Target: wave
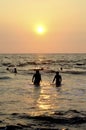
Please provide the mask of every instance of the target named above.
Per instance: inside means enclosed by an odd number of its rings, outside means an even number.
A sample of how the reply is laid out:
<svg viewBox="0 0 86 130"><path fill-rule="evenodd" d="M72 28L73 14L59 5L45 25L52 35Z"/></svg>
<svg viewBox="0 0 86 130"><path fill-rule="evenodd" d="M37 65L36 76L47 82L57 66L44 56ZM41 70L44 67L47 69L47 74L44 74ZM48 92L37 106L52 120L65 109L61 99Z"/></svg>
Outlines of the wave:
<svg viewBox="0 0 86 130"><path fill-rule="evenodd" d="M8 76L2 76L4 77L0 77L0 80L5 80L12 79Z"/></svg>
<svg viewBox="0 0 86 130"><path fill-rule="evenodd" d="M43 68L39 68L39 70L44 72L47 73L56 73L56 71L59 71L60 73L69 74L84 75L86 75L86 70L80 69L65 69L61 68L57 69L58 70L44 68L42 67ZM34 68L34 70L35 70L35 69Z"/></svg>
<svg viewBox="0 0 86 130"><path fill-rule="evenodd" d="M15 67L16 66L10 63L2 63L3 66L11 67Z"/></svg>
<svg viewBox="0 0 86 130"><path fill-rule="evenodd" d="M69 110L67 111L57 111L50 114L36 115L30 115L27 113L13 113L9 116L12 117L10 118L12 122L12 118L14 119L15 119L19 120L19 124L17 121L17 124L13 125L11 124L7 125L4 127L0 127L0 130L21 130L19 129L28 130L73 130L69 128L72 126L73 128L76 124L77 126L79 125L79 129L80 125L85 124L86 124L86 113L85 111ZM64 128L58 128L59 124L62 127ZM4 121L0 121L1 125L3 122ZM20 120L22 120L22 123L20 123ZM26 121L29 122L25 124ZM65 125L65 129L64 127Z"/></svg>
<svg viewBox="0 0 86 130"><path fill-rule="evenodd" d="M19 67L23 67L29 65L37 65L37 63L35 62L26 62L24 63L19 63L15 66Z"/></svg>
<svg viewBox="0 0 86 130"><path fill-rule="evenodd" d="M16 68L18 73L16 73L22 75L33 74L34 72L34 71L38 70L42 73L40 74L55 74L56 72L57 71L58 71L62 74L66 74L79 75L86 75L86 70L76 69L71 70L73 69L61 69L63 70L59 69L55 70L57 69L49 69L46 67L40 67L34 68L36 67L28 69L27 70L23 68L24 69L18 68ZM4 74L8 72L13 73L14 73L14 68L9 68L11 67L5 69L9 71L5 72L7 71L1 71L0 73L4 73ZM7 77L1 77L1 79L5 78ZM9 78L9 77L8 76L8 78Z"/></svg>
<svg viewBox="0 0 86 130"><path fill-rule="evenodd" d="M35 116L31 115L33 116L25 114L19 115L14 113L11 115L16 115L20 118L29 119L33 119L37 120L46 121L53 123L64 124L79 124L86 123L86 112L80 112L76 110L71 110L67 111L66 112L64 111L59 111L52 113L54 114L48 115L41 115Z"/></svg>
<svg viewBox="0 0 86 130"><path fill-rule="evenodd" d="M59 72L63 73L70 74L82 75L86 75L86 71L80 70L66 70L62 71Z"/></svg>
<svg viewBox="0 0 86 130"><path fill-rule="evenodd" d="M69 70L63 69L65 70L61 70L57 69L59 70L50 69L46 69L42 67L38 67L40 68L34 68L26 70L22 69L24 70L21 69L17 70L19 75L20 73L21 75L24 74L22 75L33 74L34 72L34 71L38 70L42 73L40 74L52 74L57 72L55 71L59 71L62 75L63 72L63 74L67 74L80 75L86 75L86 71L80 70Z"/></svg>

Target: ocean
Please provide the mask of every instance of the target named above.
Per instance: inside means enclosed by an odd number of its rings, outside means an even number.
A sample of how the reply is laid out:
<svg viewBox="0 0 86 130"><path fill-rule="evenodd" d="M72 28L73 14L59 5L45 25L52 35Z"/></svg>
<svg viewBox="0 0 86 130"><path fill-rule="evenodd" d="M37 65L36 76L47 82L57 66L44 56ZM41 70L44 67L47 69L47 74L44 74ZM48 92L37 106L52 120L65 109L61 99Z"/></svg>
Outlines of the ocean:
<svg viewBox="0 0 86 130"><path fill-rule="evenodd" d="M86 130L86 54L0 54L0 130L22 130L20 129L27 130ZM35 72L35 69L39 69L42 77L42 82L41 80L40 86L34 86L32 82L32 77ZM59 71L61 76L62 76L62 83L60 87L56 87L52 82L56 71ZM17 72L17 73L12 72L16 66Z"/></svg>

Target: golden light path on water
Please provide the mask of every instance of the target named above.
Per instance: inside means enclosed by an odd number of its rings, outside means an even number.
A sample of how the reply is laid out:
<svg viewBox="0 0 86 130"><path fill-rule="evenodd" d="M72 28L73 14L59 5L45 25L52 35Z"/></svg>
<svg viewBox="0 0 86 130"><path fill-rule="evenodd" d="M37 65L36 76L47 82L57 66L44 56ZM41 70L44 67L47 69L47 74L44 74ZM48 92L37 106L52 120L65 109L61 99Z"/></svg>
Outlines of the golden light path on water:
<svg viewBox="0 0 86 130"><path fill-rule="evenodd" d="M60 107L60 103L58 99L57 101L57 96L59 100L59 94L55 93L53 96L53 92L55 88L54 86L52 90L52 87L51 89L49 83L47 82L42 82L40 87L35 87L34 85L33 92L33 93L31 97L31 99L29 102L28 98L24 100L26 100L26 105L27 103L29 108L31 105L31 110L28 111L31 111L27 113L31 115L33 116L33 115L35 116L42 115L46 113L50 114L54 112L54 110L58 110Z"/></svg>
<svg viewBox="0 0 86 130"><path fill-rule="evenodd" d="M39 98L37 102L39 108L45 110L49 110L51 106L50 101L50 95L46 95L45 92L45 90L41 90Z"/></svg>

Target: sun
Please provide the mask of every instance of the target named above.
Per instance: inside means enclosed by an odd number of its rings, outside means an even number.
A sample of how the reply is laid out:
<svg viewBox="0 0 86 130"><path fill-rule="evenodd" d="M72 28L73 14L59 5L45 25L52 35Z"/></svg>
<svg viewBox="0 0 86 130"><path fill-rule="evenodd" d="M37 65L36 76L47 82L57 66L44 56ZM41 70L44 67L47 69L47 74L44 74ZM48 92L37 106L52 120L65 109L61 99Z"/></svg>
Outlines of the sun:
<svg viewBox="0 0 86 130"><path fill-rule="evenodd" d="M43 33L44 31L43 26L42 28L41 26L37 28L38 33Z"/></svg>
<svg viewBox="0 0 86 130"><path fill-rule="evenodd" d="M36 32L39 34L44 34L45 32L45 28L41 25L36 27Z"/></svg>

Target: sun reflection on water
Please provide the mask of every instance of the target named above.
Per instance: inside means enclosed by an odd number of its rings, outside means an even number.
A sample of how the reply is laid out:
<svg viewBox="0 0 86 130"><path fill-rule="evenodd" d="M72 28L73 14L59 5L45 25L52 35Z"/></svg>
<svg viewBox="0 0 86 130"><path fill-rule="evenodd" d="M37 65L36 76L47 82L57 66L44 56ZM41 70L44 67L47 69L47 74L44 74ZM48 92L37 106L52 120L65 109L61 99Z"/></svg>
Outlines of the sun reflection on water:
<svg viewBox="0 0 86 130"><path fill-rule="evenodd" d="M34 87L30 89L31 93L28 97L26 102L28 102L27 107L28 108L27 111L29 108L29 114L32 115L41 115L45 113L51 113L55 110L58 110L60 108L59 95L59 91L57 94L56 88L50 85L49 84L46 80L45 82L43 81L39 87L32 86Z"/></svg>
<svg viewBox="0 0 86 130"><path fill-rule="evenodd" d="M40 96L37 102L39 108L45 110L45 109L49 110L51 106L50 101L50 95L40 95Z"/></svg>
<svg viewBox="0 0 86 130"><path fill-rule="evenodd" d="M48 110L53 109L53 103L51 99L52 99L52 95L49 91L49 87L50 87L48 83L46 82L42 84L44 85L41 87L41 88L39 97L37 101L37 108L38 106L39 110L44 111L47 110L45 111L50 111ZM47 86L47 87L46 88L46 86Z"/></svg>

